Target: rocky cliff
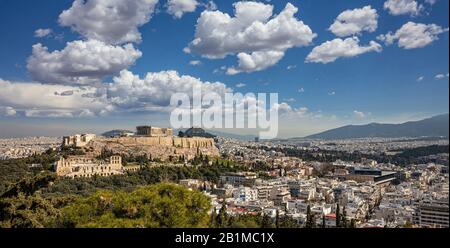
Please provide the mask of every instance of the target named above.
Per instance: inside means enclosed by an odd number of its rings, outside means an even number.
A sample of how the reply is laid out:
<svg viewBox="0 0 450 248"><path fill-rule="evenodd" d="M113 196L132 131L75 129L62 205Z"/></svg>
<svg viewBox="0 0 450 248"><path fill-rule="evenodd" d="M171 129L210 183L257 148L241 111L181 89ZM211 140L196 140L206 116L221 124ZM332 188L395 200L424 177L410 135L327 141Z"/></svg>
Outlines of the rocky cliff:
<svg viewBox="0 0 450 248"><path fill-rule="evenodd" d="M158 158L162 160L166 160L170 157L180 157L184 156L186 159L190 159L199 153L210 156L219 156L219 151L215 144L214 139L197 137L193 138L167 137L138 137L97 138L90 142L88 146L92 148L95 154L100 154L102 150L108 150L118 154L123 154L136 156L145 155L154 159Z"/></svg>

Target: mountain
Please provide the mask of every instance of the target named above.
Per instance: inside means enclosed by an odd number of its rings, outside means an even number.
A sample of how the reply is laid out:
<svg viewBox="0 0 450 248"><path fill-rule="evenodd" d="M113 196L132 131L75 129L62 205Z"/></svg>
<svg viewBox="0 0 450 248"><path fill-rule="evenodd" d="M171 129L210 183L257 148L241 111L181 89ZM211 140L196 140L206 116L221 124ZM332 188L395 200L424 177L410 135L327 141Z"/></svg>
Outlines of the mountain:
<svg viewBox="0 0 450 248"><path fill-rule="evenodd" d="M212 131L209 133L213 134L218 137L228 138L240 140L245 141L252 141L254 140L256 136L254 135L242 135L229 133L217 131Z"/></svg>
<svg viewBox="0 0 450 248"><path fill-rule="evenodd" d="M348 139L355 138L378 137L388 138L409 137L449 137L449 114L445 114L418 121L412 121L400 124L385 124L373 123L366 125L350 125L326 131L306 137L310 139Z"/></svg>

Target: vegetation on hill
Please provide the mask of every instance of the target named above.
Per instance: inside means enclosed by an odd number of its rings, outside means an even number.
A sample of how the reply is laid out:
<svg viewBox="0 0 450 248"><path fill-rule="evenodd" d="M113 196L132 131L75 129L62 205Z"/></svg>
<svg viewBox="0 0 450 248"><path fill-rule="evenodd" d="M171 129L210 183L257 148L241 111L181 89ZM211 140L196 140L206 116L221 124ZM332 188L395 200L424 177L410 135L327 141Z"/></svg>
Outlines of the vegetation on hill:
<svg viewBox="0 0 450 248"><path fill-rule="evenodd" d="M421 157L443 153L449 153L449 145L433 145L431 146L421 147L409 149L401 150L401 152L395 155L388 155L384 153L380 154L365 154L357 151L353 152L317 149L313 151L294 148L279 148L261 147L267 151L274 151L283 153L287 156L296 157L300 158L305 161L330 162L335 162L336 160L361 162L365 159L369 159L377 161L379 163L390 163L402 166L407 165L427 162L426 159L422 159Z"/></svg>

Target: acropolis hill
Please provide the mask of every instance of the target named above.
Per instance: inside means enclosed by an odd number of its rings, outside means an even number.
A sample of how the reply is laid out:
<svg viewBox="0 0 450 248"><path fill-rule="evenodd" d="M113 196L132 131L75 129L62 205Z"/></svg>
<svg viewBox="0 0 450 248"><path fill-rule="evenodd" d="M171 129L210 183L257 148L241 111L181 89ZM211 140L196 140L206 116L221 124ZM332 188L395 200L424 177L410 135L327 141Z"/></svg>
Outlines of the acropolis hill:
<svg viewBox="0 0 450 248"><path fill-rule="evenodd" d="M170 158L184 157L186 159L192 159L196 154L200 154L211 156L219 156L219 151L215 144L214 139L210 138L196 137L174 137L171 128L158 128L147 126L142 126L137 128L137 133L134 135L115 137L97 137L93 135L81 135L64 137L64 146L74 146L83 147L87 150L91 151L95 155L99 155L105 150L110 151L116 154L137 156L144 155L153 159L157 159L166 160Z"/></svg>

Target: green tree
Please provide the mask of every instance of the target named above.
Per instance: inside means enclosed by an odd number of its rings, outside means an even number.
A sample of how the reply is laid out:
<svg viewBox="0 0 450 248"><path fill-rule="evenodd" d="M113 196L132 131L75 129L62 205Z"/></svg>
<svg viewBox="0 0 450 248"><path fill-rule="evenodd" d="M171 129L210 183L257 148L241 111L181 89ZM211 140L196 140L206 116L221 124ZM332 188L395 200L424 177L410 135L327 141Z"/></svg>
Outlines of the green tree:
<svg viewBox="0 0 450 248"><path fill-rule="evenodd" d="M315 226L315 218L312 212L311 213L311 209L310 205L307 206L307 210L306 219L305 228L314 228Z"/></svg>
<svg viewBox="0 0 450 248"><path fill-rule="evenodd" d="M216 223L215 220L216 222L216 215L217 217L216 208L214 208L210 216L210 221L209 226L211 227L215 227Z"/></svg>
<svg viewBox="0 0 450 248"><path fill-rule="evenodd" d="M275 226L276 228L280 228L280 220L279 211L277 208L276 213Z"/></svg>
<svg viewBox="0 0 450 248"><path fill-rule="evenodd" d="M349 227L347 225L347 217L346 206L343 207L342 215L342 219L341 223L342 221L342 226L345 228Z"/></svg>
<svg viewBox="0 0 450 248"><path fill-rule="evenodd" d="M223 199L221 209L220 209L218 214L216 218L216 227L222 228L225 227L225 226L227 222L228 216L227 212L227 208L225 199Z"/></svg>
<svg viewBox="0 0 450 248"><path fill-rule="evenodd" d="M271 218L269 218L271 217L265 214L264 213L262 219L261 224L261 228L271 228L273 227L273 223Z"/></svg>
<svg viewBox="0 0 450 248"><path fill-rule="evenodd" d="M355 219L351 219L350 226L350 228L356 228L356 220Z"/></svg>
<svg viewBox="0 0 450 248"><path fill-rule="evenodd" d="M341 221L340 211L340 207L339 204L337 204L336 209L336 227L338 227L338 229L341 225L340 221Z"/></svg>
<svg viewBox="0 0 450 248"><path fill-rule="evenodd" d="M326 220L325 215L322 215L322 224L321 228L326 228Z"/></svg>
<svg viewBox="0 0 450 248"><path fill-rule="evenodd" d="M208 211L210 207L210 203L208 198L200 192L194 191L190 191L180 186L173 184L156 184L151 186L143 187L131 192L117 191L99 191L88 197L80 197L73 203L61 210L64 217L58 225L64 227L99 227L103 228L130 227L165 227L169 228L206 227L209 219Z"/></svg>

